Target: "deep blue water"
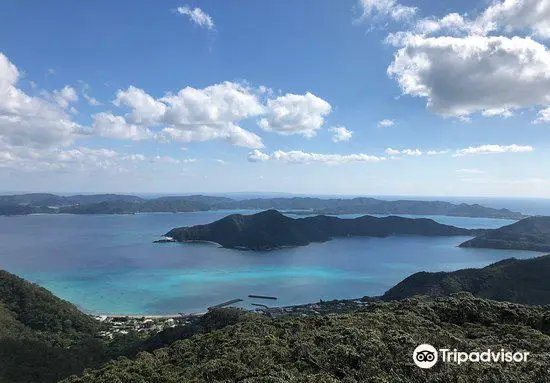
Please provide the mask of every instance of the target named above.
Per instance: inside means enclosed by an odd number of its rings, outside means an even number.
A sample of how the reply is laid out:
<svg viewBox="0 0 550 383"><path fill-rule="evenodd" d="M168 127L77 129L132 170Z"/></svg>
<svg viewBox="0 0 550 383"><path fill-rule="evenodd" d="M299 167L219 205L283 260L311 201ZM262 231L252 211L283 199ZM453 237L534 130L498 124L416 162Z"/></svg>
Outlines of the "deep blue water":
<svg viewBox="0 0 550 383"><path fill-rule="evenodd" d="M90 312L125 314L153 314L204 311L207 307L234 298L246 298L248 294L274 295L278 297L277 305L288 305L337 298L354 298L366 295L378 295L416 271L449 271L467 267L480 267L508 257L527 258L538 255L531 252L467 249L455 247L467 237L436 238L410 237L336 239L325 243L268 252L253 252L230 250L206 244L153 244L152 241L173 227L206 223L227 215L228 211L218 212L140 214L136 215L39 215L16 217L0 217L0 267L37 283ZM514 221L445 217L432 217L440 222L468 228L496 228Z"/></svg>

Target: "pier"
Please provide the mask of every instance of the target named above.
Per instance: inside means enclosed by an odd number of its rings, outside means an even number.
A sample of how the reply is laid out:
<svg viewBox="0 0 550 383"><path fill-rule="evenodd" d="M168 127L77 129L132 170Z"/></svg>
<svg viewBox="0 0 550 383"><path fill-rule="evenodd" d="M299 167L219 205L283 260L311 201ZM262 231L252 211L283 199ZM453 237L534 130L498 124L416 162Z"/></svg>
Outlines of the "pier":
<svg viewBox="0 0 550 383"><path fill-rule="evenodd" d="M244 301L241 299L234 299L232 300L231 300L209 307L208 310L225 307L233 304L238 303Z"/></svg>
<svg viewBox="0 0 550 383"><path fill-rule="evenodd" d="M279 298L270 296L254 295L248 295L249 298L263 299L270 300L276 300Z"/></svg>

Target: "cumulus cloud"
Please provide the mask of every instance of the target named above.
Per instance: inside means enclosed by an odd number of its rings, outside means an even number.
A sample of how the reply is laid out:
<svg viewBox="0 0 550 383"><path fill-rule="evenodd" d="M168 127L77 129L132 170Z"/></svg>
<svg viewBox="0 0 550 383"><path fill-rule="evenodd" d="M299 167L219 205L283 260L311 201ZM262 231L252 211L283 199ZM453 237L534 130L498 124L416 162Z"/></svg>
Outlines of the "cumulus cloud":
<svg viewBox="0 0 550 383"><path fill-rule="evenodd" d="M267 154L261 151L256 149L249 153L248 158L249 161L252 162L264 162L269 160L270 158L271 157Z"/></svg>
<svg viewBox="0 0 550 383"><path fill-rule="evenodd" d="M334 133L332 138L333 142L337 143L342 142L347 142L352 138L353 132L347 129L343 126L336 126L329 129L329 130Z"/></svg>
<svg viewBox="0 0 550 383"><path fill-rule="evenodd" d="M314 136L324 123L324 117L328 115L331 111L331 105L326 101L316 96L309 92L304 95L288 94L267 101L267 109L265 117L260 120L258 124L264 131L275 132L284 135L300 134L309 138Z"/></svg>
<svg viewBox="0 0 550 383"><path fill-rule="evenodd" d="M386 119L379 121L378 126L379 127L390 127L395 125L395 122L393 120L387 119Z"/></svg>
<svg viewBox="0 0 550 383"><path fill-rule="evenodd" d="M125 106L131 108L132 111L126 115L126 119L131 122L137 124L155 124L160 122L160 120L166 112L167 106L163 103L154 99L151 95L147 94L144 90L131 86L125 90L118 90L116 98L113 102L116 106Z"/></svg>
<svg viewBox="0 0 550 383"><path fill-rule="evenodd" d="M550 38L550 2L547 0L505 0L501 2L495 2L484 11L476 20L476 24L481 25L485 25L488 30L502 30L507 33L515 31L528 31L539 37L546 38Z"/></svg>
<svg viewBox="0 0 550 383"><path fill-rule="evenodd" d="M469 147L464 149L460 149L455 152L455 156L460 156L482 154L487 154L510 153L520 153L533 152L534 150L533 146L512 144L513 145L501 145L491 144L489 145L484 145L473 147Z"/></svg>
<svg viewBox="0 0 550 383"><path fill-rule="evenodd" d="M4 145L19 146L45 147L59 145L68 145L73 142L82 129L80 125L74 122L64 109L64 102L59 103L49 97L44 98L29 96L16 86L21 75L16 66L4 55L0 52L0 148ZM60 100L66 100L68 104L74 97L71 91L69 89L59 91Z"/></svg>
<svg viewBox="0 0 550 383"><path fill-rule="evenodd" d="M529 38L468 36L463 38L449 37L432 37L414 36L409 38L406 45L398 51L387 73L397 80L404 94L427 99L428 107L434 112L443 116L464 117L476 112L480 112L486 115L510 115L512 110L537 105L547 105L550 101L550 54L545 46Z"/></svg>
<svg viewBox="0 0 550 383"><path fill-rule="evenodd" d="M342 164L356 162L366 162L375 163L385 160L385 157L379 157L361 153L344 155L340 154L329 154L313 153L301 151L287 151L278 150L269 155L257 150L249 153L249 161L254 162L262 162L270 160L296 164L324 163L327 164Z"/></svg>
<svg viewBox="0 0 550 383"><path fill-rule="evenodd" d="M114 115L110 113L103 112L93 115L92 132L97 135L110 138L119 139L133 140L135 141L149 139L153 137L153 133L147 128L128 123L126 121L123 117Z"/></svg>
<svg viewBox="0 0 550 383"><path fill-rule="evenodd" d="M417 8L403 5L398 3L396 0L359 0L359 6L362 10L362 14L359 21L374 19L387 18L397 21L403 21L412 18L417 13Z"/></svg>
<svg viewBox="0 0 550 383"><path fill-rule="evenodd" d="M206 29L213 30L215 27L214 22L210 15L206 13L201 9L197 7L192 9L188 6L181 6L176 8L175 12L182 15L186 15L192 22L201 27L208 28Z"/></svg>
<svg viewBox="0 0 550 383"><path fill-rule="evenodd" d="M254 91L240 84L229 82L224 82L201 89L187 87L174 94L170 93L160 98L155 98L143 90L132 86L125 90L118 90L114 104L122 108L128 108L129 112L123 116L118 116L117 120L131 126L141 127L141 129L161 127L161 131L154 135L158 140L165 141L175 140L181 142L204 141L216 139L224 139L236 146L241 146L251 148L259 148L264 147L261 138L257 135L240 127L237 123L242 120L263 114L265 109Z"/></svg>

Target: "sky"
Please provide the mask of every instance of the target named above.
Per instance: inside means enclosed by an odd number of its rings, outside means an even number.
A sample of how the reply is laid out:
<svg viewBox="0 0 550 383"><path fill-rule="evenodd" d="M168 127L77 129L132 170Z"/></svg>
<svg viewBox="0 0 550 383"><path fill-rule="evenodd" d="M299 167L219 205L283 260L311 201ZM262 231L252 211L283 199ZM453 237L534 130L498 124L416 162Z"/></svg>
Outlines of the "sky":
<svg viewBox="0 0 550 383"><path fill-rule="evenodd" d="M261 1L82 1L58 0L49 2L1 2L0 7L0 191L167 193L283 192L305 194L550 197L550 0L440 1L417 0Z"/></svg>

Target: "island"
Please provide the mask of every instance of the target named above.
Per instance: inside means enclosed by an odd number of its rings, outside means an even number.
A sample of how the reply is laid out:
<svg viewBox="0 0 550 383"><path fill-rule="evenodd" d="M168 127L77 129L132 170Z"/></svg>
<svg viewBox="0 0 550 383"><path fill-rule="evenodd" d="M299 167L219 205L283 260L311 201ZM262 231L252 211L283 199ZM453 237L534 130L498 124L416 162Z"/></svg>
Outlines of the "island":
<svg viewBox="0 0 550 383"><path fill-rule="evenodd" d="M232 214L210 224L171 229L165 236L179 242L199 241L214 242L226 248L253 250L270 250L282 247L297 246L304 246L314 242L325 242L337 237L352 237L356 236L379 237L386 237L394 235L445 236L474 236L482 231L465 229L438 223L430 219L415 219L393 216L379 218L368 215L353 219L345 219L322 215L297 219L291 218L275 210L268 210L252 215Z"/></svg>
<svg viewBox="0 0 550 383"><path fill-rule="evenodd" d="M492 230L487 230L474 238L461 244L460 247L469 248L486 248L516 250L524 250L542 252L550 252L550 217L546 216L534 216L522 220L513 224Z"/></svg>
<svg viewBox="0 0 550 383"><path fill-rule="evenodd" d="M443 201L395 200L382 200L368 197L346 198L317 198L303 197L235 199L221 196L202 195L168 196L156 198L146 198L130 195L106 194L61 196L54 194L35 193L31 194L0 195L0 215L55 214L130 214L156 212L188 212L222 210L265 210L272 209L291 212L297 215L331 215L354 214L403 215L438 215L462 217L509 219L519 220L526 217L521 213L505 209L497 209L474 204L455 204Z"/></svg>
<svg viewBox="0 0 550 383"><path fill-rule="evenodd" d="M532 259L519 260L514 258L500 261L480 269L465 269L452 272L438 272L434 273L422 272L413 274L386 292L382 298L386 300L399 300L416 295L439 296L445 296L462 291L467 291L478 297L496 300L530 304L550 304L550 254Z"/></svg>

